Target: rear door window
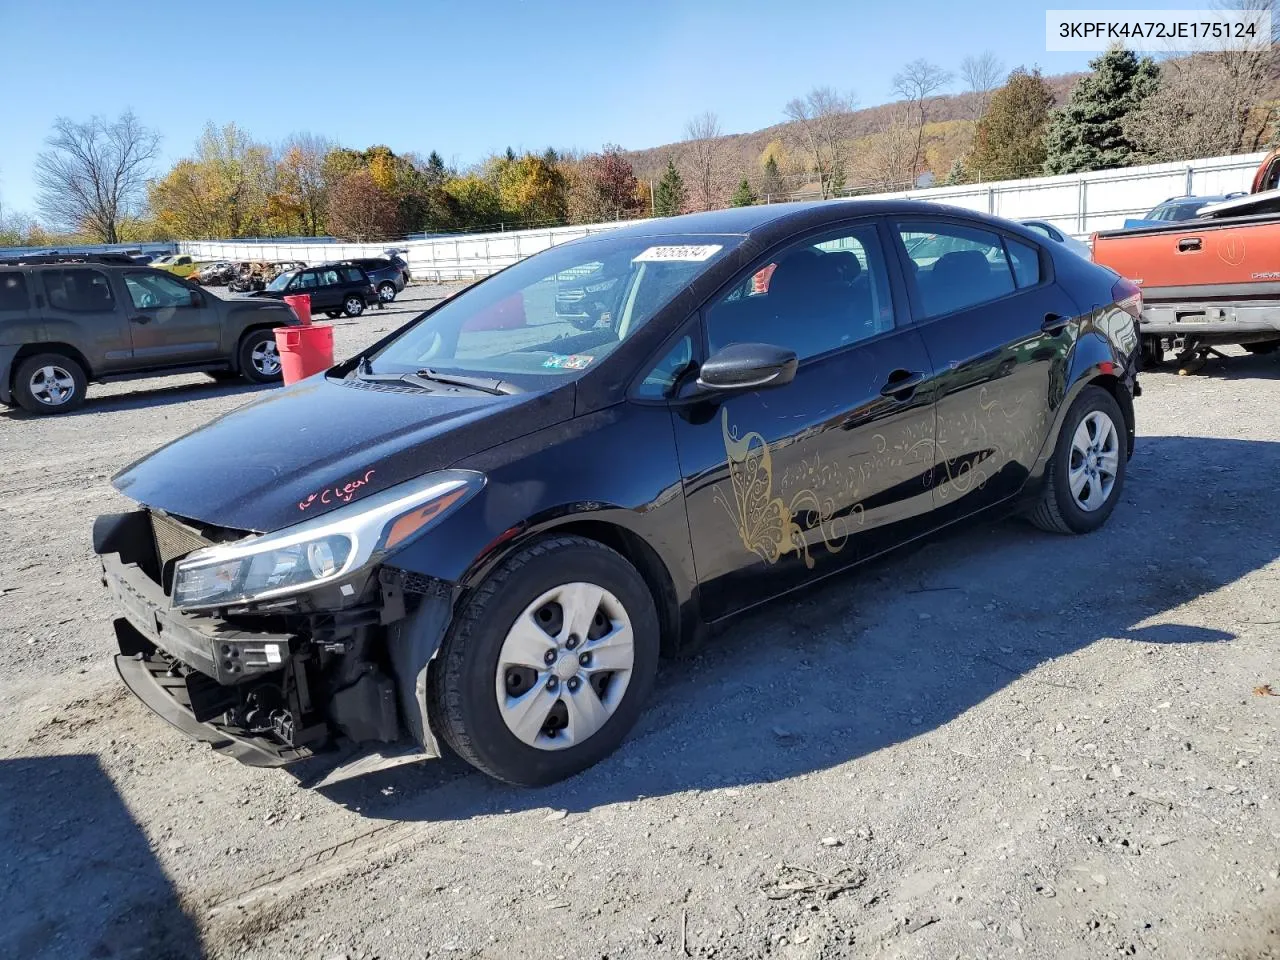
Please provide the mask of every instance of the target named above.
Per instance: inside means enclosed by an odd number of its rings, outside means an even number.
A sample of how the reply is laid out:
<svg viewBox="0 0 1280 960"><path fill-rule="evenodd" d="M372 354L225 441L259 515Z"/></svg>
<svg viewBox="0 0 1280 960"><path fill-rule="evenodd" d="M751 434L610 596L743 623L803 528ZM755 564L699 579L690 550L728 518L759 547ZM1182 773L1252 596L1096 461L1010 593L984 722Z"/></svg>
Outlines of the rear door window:
<svg viewBox="0 0 1280 960"><path fill-rule="evenodd" d="M114 299L107 275L97 270L86 268L59 268L42 271L42 278L48 298L50 308L69 312L84 313L106 312L114 309Z"/></svg>
<svg viewBox="0 0 1280 960"><path fill-rule="evenodd" d="M320 286L335 286L339 284L339 275L337 269L333 268L330 268L319 271Z"/></svg>
<svg viewBox="0 0 1280 960"><path fill-rule="evenodd" d="M1014 292L1015 281L1000 235L994 232L943 221L903 221L896 225L906 252L923 313L926 319L962 310L995 300Z"/></svg>
<svg viewBox="0 0 1280 960"><path fill-rule="evenodd" d="M24 311L29 309L30 303L25 274L21 271L7 271L0 274L0 312L11 311Z"/></svg>

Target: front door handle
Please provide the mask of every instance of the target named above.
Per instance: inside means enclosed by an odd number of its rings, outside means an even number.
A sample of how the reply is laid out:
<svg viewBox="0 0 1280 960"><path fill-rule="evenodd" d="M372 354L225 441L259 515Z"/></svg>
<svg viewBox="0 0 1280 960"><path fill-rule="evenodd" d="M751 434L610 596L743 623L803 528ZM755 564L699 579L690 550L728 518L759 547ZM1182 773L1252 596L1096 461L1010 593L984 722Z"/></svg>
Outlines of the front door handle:
<svg viewBox="0 0 1280 960"><path fill-rule="evenodd" d="M1202 247L1202 238L1194 237L1189 238L1183 238L1179 240L1177 246L1178 252L1184 253L1200 251Z"/></svg>
<svg viewBox="0 0 1280 960"><path fill-rule="evenodd" d="M131 322L138 325L147 325L151 320L150 316L143 315L138 315L131 318Z"/></svg>
<svg viewBox="0 0 1280 960"><path fill-rule="evenodd" d="M1070 318L1052 312L1045 314L1041 327L1042 332L1052 334L1056 334L1062 331L1070 322Z"/></svg>
<svg viewBox="0 0 1280 960"><path fill-rule="evenodd" d="M925 376L922 372L900 369L894 371L879 391L882 396L901 400L906 400L924 380Z"/></svg>

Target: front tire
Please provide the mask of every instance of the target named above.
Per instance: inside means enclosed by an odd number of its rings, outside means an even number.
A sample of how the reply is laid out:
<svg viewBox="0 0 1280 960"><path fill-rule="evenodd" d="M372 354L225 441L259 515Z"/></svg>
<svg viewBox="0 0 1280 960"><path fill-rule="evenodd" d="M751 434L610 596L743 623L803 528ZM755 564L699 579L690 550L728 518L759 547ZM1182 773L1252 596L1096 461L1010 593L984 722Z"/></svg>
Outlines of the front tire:
<svg viewBox="0 0 1280 960"><path fill-rule="evenodd" d="M242 339L239 351L238 362L240 375L253 384L263 384L279 382L282 378L282 367L274 334L270 329L249 331Z"/></svg>
<svg viewBox="0 0 1280 960"><path fill-rule="evenodd" d="M1127 459L1127 435L1123 415L1114 397L1101 387L1090 385L1085 387L1067 412L1050 461L1040 501L1030 514L1031 522L1044 531L1065 534L1091 533L1105 523L1119 499L1123 488Z"/></svg>
<svg viewBox="0 0 1280 960"><path fill-rule="evenodd" d="M46 353L29 357L18 366L13 383L13 397L19 407L32 414L43 415L68 413L84 403L87 387L87 379L83 369L73 358L57 353Z"/></svg>
<svg viewBox="0 0 1280 960"><path fill-rule="evenodd" d="M467 762L493 778L517 785L545 785L573 775L600 761L619 745L640 714L656 674L659 646L658 618L651 592L634 567L621 555L597 542L572 535L543 538L506 559L475 591L446 635L432 678L432 714L446 743Z"/></svg>
<svg viewBox="0 0 1280 960"><path fill-rule="evenodd" d="M351 296L345 299L343 312L347 317L354 318L359 316L364 312L365 304L362 298Z"/></svg>
<svg viewBox="0 0 1280 960"><path fill-rule="evenodd" d="M378 286L377 291L379 299L381 303L389 303L395 300L397 293L396 289L393 283L385 281Z"/></svg>

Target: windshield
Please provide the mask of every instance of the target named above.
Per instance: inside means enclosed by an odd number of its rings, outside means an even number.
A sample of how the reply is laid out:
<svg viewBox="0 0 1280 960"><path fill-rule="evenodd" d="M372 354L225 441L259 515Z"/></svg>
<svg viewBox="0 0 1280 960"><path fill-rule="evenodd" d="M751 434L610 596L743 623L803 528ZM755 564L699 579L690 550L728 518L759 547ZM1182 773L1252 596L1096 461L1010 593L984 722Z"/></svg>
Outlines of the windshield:
<svg viewBox="0 0 1280 960"><path fill-rule="evenodd" d="M294 277L296 272L285 272L277 276L267 284L265 289L271 291L283 291L287 286L290 280Z"/></svg>
<svg viewBox="0 0 1280 960"><path fill-rule="evenodd" d="M425 369L498 375L575 375L599 363L695 279L742 241L738 236L685 236L665 237L604 237L553 248L515 265L449 301L370 357L369 373L407 373Z"/></svg>

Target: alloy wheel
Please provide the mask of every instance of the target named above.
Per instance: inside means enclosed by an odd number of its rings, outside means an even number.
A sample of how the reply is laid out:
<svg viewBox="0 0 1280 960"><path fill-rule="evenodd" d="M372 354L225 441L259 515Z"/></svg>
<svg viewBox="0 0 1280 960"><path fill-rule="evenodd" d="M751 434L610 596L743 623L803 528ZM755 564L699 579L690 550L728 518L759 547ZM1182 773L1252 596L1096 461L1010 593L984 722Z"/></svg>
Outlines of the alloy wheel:
<svg viewBox="0 0 1280 960"><path fill-rule="evenodd" d="M591 583L577 582L561 585L542 594L524 609L510 628L500 650L496 669L495 688L499 711L508 729L523 743L542 750L559 750L581 744L601 729L621 703L636 662L632 622L621 602L611 592Z"/></svg>
<svg viewBox="0 0 1280 960"><path fill-rule="evenodd" d="M281 369L281 364L277 344L274 339L264 339L255 346L251 354L251 361L256 371L263 376L271 377L277 375Z"/></svg>
<svg viewBox="0 0 1280 960"><path fill-rule="evenodd" d="M352 297L347 300L345 304L345 308L348 315L352 316L356 316L362 313L364 306L363 301L358 298Z"/></svg>
<svg viewBox="0 0 1280 960"><path fill-rule="evenodd" d="M1077 505L1086 512L1097 511L1108 501L1113 491L1120 460L1119 435L1111 418L1104 411L1094 410L1082 419L1073 436L1068 474L1071 493Z"/></svg>
<svg viewBox="0 0 1280 960"><path fill-rule="evenodd" d="M75 380L71 373L63 367L55 365L46 365L36 370L29 379L29 388L32 396L43 405L54 407L67 403L75 394Z"/></svg>
<svg viewBox="0 0 1280 960"><path fill-rule="evenodd" d="M378 295L380 300L385 303L391 302L395 299L396 293L395 287L391 284L387 283L382 285L378 288Z"/></svg>

